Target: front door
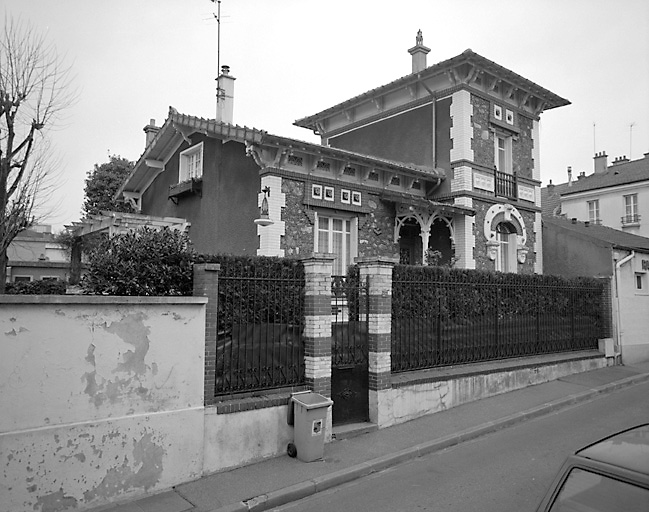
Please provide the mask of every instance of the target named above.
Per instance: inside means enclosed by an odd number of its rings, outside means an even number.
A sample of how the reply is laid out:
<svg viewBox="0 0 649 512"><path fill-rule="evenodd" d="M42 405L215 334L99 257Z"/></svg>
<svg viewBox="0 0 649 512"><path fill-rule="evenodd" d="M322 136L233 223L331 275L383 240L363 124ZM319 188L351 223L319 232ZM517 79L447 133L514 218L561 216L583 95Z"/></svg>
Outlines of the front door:
<svg viewBox="0 0 649 512"><path fill-rule="evenodd" d="M332 363L331 397L334 402L332 414L332 420L335 425L369 421L369 376L368 353L368 315L367 284L354 279L350 280L345 276L333 276L332 283Z"/></svg>

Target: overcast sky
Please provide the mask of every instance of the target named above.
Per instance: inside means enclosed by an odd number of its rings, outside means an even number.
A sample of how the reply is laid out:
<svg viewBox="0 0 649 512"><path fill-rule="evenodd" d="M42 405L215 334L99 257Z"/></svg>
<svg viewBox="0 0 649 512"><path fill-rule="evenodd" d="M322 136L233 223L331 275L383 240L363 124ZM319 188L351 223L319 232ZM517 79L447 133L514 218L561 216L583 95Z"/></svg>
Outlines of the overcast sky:
<svg viewBox="0 0 649 512"><path fill-rule="evenodd" d="M291 125L294 121L406 75L411 72L411 57L406 51L414 45L417 30L422 29L425 45L429 47L428 66L457 55L468 48L571 101L571 105L544 112L541 117L541 172L543 184L567 181L566 166L591 174L593 153L606 150L610 161L621 155L637 160L649 151L649 0L410 0L223 0L221 4L221 64L229 65L235 80L234 123L310 142L320 142L311 131ZM209 0L5 0L2 15L19 16L44 33L72 67L79 98L57 130L50 133L62 171L63 180L52 201L58 203L56 213L46 220L58 228L81 217L85 174L114 153L136 161L145 149L143 127L153 118L161 126L171 105L181 113L204 117L214 117L217 64L217 38L216 5Z"/></svg>

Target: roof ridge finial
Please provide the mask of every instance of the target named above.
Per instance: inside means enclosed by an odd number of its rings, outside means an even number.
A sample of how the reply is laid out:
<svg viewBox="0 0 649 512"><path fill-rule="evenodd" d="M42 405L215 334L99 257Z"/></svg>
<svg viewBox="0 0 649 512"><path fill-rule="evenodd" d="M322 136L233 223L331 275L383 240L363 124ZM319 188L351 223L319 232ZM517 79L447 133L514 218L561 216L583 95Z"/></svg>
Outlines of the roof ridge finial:
<svg viewBox="0 0 649 512"><path fill-rule="evenodd" d="M418 46L422 46L423 44L423 36L422 31L423 30L419 29L416 36L416 45Z"/></svg>

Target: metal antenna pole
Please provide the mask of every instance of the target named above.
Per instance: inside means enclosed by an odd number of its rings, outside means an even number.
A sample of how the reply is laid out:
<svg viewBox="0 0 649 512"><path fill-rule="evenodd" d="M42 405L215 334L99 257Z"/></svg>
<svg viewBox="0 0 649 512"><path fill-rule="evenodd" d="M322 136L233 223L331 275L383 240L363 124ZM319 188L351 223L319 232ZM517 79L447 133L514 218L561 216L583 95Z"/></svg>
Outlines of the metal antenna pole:
<svg viewBox="0 0 649 512"><path fill-rule="evenodd" d="M216 105L217 112L215 119L218 117L218 102L220 101L221 93L219 81L220 65L220 17L221 19L220 12L221 0L211 0L212 2L217 4L217 12L214 16L217 21L217 79L216 77L217 85L217 90L216 94L217 106Z"/></svg>
<svg viewBox="0 0 649 512"><path fill-rule="evenodd" d="M632 160L632 129L635 124L635 122L631 122L630 125L630 147L629 156L629 160Z"/></svg>

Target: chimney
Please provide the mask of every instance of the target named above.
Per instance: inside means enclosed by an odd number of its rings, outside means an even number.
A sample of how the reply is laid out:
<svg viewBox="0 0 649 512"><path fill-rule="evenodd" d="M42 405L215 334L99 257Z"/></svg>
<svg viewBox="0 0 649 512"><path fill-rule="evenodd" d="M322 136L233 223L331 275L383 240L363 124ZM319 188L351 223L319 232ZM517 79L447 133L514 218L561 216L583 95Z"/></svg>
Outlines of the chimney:
<svg viewBox="0 0 649 512"><path fill-rule="evenodd" d="M554 189L555 185L553 183L551 179L550 179L548 184L547 187L548 192L550 195L554 194Z"/></svg>
<svg viewBox="0 0 649 512"><path fill-rule="evenodd" d="M408 50L412 57L412 74L417 73L423 70L427 67L426 60L426 56L431 50L423 45L423 38L422 31L418 30L416 38L416 45L412 48Z"/></svg>
<svg viewBox="0 0 649 512"><path fill-rule="evenodd" d="M599 174L603 173L607 171L607 154L603 151L595 154L594 159L594 173Z"/></svg>
<svg viewBox="0 0 649 512"><path fill-rule="evenodd" d="M568 178L568 186L571 186L572 184L572 170L571 166L568 166L567 170Z"/></svg>
<svg viewBox="0 0 649 512"><path fill-rule="evenodd" d="M584 179L586 176L584 171L582 171L578 176L578 181Z"/></svg>
<svg viewBox="0 0 649 512"><path fill-rule="evenodd" d="M155 125L155 119L150 119L149 124L142 129L145 133L145 149L147 148L155 137L158 132L159 132L160 128Z"/></svg>
<svg viewBox="0 0 649 512"><path fill-rule="evenodd" d="M614 165L629 162L629 160L625 154L624 156L618 157L614 159L613 164Z"/></svg>
<svg viewBox="0 0 649 512"><path fill-rule="evenodd" d="M231 124L233 123L234 82L235 78L229 75L230 67L224 64L221 68L221 74L217 80L217 106L216 121Z"/></svg>

